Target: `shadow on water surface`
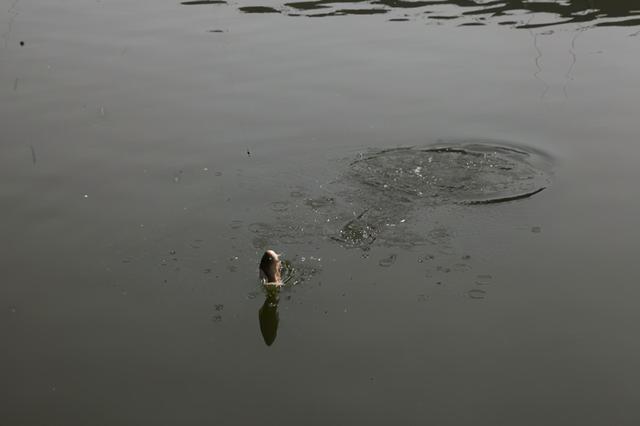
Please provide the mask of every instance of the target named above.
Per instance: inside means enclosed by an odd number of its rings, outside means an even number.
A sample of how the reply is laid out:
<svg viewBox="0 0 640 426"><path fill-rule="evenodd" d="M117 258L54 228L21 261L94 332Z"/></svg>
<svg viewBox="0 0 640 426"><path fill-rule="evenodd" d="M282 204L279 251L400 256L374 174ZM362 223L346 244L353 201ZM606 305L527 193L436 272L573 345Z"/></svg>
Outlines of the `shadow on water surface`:
<svg viewBox="0 0 640 426"><path fill-rule="evenodd" d="M289 16L326 17L331 16L384 14L396 12L404 16L389 19L393 21L406 21L410 11L413 18L422 16L434 21L457 20L460 26L483 25L490 22L526 29L551 26L571 23L591 26L633 26L640 25L640 10L636 2L627 0L555 1L534 2L518 0L496 1L464 0L415 0L314 0L306 1L287 2L278 7L259 5L238 7L244 13L280 13ZM200 0L180 3L187 5L196 5L226 3L222 1L212 1ZM534 22L523 17L539 14L542 22Z"/></svg>

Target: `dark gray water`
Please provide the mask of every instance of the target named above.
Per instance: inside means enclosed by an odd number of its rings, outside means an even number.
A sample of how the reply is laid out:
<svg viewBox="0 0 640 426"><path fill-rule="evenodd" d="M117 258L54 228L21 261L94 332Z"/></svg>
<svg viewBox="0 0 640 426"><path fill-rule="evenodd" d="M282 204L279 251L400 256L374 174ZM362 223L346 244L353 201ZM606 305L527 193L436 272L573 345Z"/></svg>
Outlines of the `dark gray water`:
<svg viewBox="0 0 640 426"><path fill-rule="evenodd" d="M0 425L245 425L249 424L636 425L640 420L639 302L640 132L640 7L632 1L501 2L459 1L160 2L11 0L0 4L0 234L2 238L0 301ZM267 293L258 285L257 263L267 246L284 254L286 283L280 291Z"/></svg>

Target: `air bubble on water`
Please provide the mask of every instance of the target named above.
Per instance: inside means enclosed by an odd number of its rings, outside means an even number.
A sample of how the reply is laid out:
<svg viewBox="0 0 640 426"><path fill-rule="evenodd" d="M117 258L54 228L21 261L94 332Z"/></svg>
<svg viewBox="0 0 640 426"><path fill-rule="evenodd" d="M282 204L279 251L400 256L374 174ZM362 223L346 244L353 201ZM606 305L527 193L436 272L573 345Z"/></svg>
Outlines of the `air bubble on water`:
<svg viewBox="0 0 640 426"><path fill-rule="evenodd" d="M387 257L382 259L378 262L379 266L384 267L388 267L394 264L397 258L397 256L396 254L392 254Z"/></svg>
<svg viewBox="0 0 640 426"><path fill-rule="evenodd" d="M490 284L493 277L491 275L487 274L483 274L481 275L477 275L476 284L479 285L486 285Z"/></svg>
<svg viewBox="0 0 640 426"><path fill-rule="evenodd" d="M84 194L83 196L84 198L88 198L89 195L88 194Z"/></svg>
<svg viewBox="0 0 640 426"><path fill-rule="evenodd" d="M484 290L476 289L472 289L467 292L468 297L470 297L472 299L484 299L486 294L486 291Z"/></svg>

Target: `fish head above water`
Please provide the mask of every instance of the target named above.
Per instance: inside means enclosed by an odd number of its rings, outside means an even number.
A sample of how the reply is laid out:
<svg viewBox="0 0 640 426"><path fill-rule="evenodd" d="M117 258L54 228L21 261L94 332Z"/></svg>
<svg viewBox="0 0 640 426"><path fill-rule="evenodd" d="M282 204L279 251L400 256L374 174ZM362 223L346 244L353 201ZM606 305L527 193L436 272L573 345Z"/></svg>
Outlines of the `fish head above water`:
<svg viewBox="0 0 640 426"><path fill-rule="evenodd" d="M282 284L282 262L279 254L272 250L266 250L261 259L259 267L260 274L260 278L264 284Z"/></svg>

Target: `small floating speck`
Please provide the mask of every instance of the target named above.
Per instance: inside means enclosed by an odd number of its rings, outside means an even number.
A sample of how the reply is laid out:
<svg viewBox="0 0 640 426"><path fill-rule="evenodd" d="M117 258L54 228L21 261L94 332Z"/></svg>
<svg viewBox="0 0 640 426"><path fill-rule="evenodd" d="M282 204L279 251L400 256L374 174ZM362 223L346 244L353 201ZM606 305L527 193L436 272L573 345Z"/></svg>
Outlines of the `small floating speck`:
<svg viewBox="0 0 640 426"><path fill-rule="evenodd" d="M83 198L87 198L90 196L88 194L84 194L83 197Z"/></svg>

